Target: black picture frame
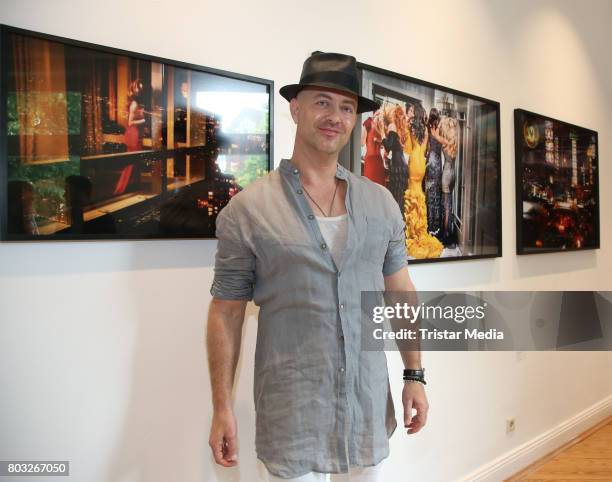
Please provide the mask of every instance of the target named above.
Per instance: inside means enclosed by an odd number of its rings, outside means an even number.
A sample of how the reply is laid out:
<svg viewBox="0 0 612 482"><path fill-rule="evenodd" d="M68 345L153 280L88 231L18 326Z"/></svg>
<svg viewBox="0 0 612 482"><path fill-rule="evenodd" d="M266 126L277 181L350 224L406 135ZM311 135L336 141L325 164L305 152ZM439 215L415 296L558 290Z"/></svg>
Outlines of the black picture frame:
<svg viewBox="0 0 612 482"><path fill-rule="evenodd" d="M0 234L0 240L8 241L214 238L214 222L218 213L231 197L249 182L271 170L273 153L274 84L271 80L90 43L4 25L0 25ZM52 65L45 78L37 61Z"/></svg>
<svg viewBox="0 0 612 482"><path fill-rule="evenodd" d="M500 130L500 106L499 102L363 63L357 62L362 95L376 100L393 99L399 105L421 104L429 117L432 108L441 99L446 99L444 116L456 116L455 132L457 136L455 158L447 157L453 161L455 176L455 190L448 193L446 204L463 202L460 213L442 209L442 217L446 211L452 215L446 217L453 224L453 228L442 235L439 229L433 234L443 246L440 256L429 256L421 257L411 256L407 246L407 256L410 264L502 257L501 141ZM359 125L354 129L351 140L342 157L343 164L357 174L362 174L364 167L361 144L364 121L377 113L365 113L358 120ZM465 125L470 122L475 122L474 106L481 110L480 121L486 121L486 126L480 125L486 131L485 140L478 144L480 151L474 151L476 140L467 136ZM470 111L462 113L453 107L462 101ZM385 168L385 184L388 188L392 169ZM408 238L411 223L406 217L407 209L401 208L406 222ZM469 190L464 181L467 172L471 173ZM437 211L432 213L433 221L439 218L440 207ZM398 192L394 196L401 207L401 198ZM426 205L429 194L423 188ZM470 153L481 156L476 161ZM454 251L450 249L455 235ZM419 256L424 250L414 249ZM485 159L482 144L486 144ZM424 175L420 186L424 187ZM407 193L407 189L403 199L405 204ZM424 106L425 100L432 105ZM454 100L448 105L449 98ZM366 142L369 134L366 130ZM384 183L381 178L377 182ZM475 182L474 176L479 177Z"/></svg>
<svg viewBox="0 0 612 482"><path fill-rule="evenodd" d="M599 154L598 132L593 130L540 114L522 109L514 109L515 160L516 228L516 247L518 255L572 251L600 249Z"/></svg>

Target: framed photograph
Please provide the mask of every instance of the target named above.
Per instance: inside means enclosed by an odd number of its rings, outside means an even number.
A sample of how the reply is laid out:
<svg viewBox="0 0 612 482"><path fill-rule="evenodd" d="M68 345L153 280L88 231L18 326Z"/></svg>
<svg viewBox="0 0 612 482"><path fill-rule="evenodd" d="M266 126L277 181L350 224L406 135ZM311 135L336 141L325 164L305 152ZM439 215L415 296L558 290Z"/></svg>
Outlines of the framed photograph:
<svg viewBox="0 0 612 482"><path fill-rule="evenodd" d="M216 216L232 196L258 177L269 172L272 153L273 81L57 37L2 25L1 29L0 158L0 204L2 240L129 239L166 238L214 238Z"/></svg>
<svg viewBox="0 0 612 482"><path fill-rule="evenodd" d="M352 170L389 189L402 211L406 224L406 253L410 263L500 257L502 252L501 219L500 135L500 108L497 102L363 64L359 64L362 95L375 99L382 105L378 111L361 114L360 125L354 130L349 157Z"/></svg>
<svg viewBox="0 0 612 482"><path fill-rule="evenodd" d="M516 204L517 254L527 254L576 250L595 249L600 248L598 135L595 131L517 108L514 112L516 171Z"/></svg>

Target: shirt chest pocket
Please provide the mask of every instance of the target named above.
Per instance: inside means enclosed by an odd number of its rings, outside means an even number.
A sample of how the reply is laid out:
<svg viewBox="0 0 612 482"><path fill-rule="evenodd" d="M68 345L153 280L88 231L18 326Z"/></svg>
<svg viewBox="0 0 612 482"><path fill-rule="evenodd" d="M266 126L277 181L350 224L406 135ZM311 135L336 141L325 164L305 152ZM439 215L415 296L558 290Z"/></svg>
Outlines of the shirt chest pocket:
<svg viewBox="0 0 612 482"><path fill-rule="evenodd" d="M385 218L370 216L366 216L363 231L360 256L362 260L366 261L382 270L383 265L390 238L390 224Z"/></svg>
<svg viewBox="0 0 612 482"><path fill-rule="evenodd" d="M273 235L267 234L258 234L253 236L253 241L258 268L261 273L276 274L286 274L292 272L291 267L297 267L305 263L313 254L313 245L304 239L296 239L281 235Z"/></svg>

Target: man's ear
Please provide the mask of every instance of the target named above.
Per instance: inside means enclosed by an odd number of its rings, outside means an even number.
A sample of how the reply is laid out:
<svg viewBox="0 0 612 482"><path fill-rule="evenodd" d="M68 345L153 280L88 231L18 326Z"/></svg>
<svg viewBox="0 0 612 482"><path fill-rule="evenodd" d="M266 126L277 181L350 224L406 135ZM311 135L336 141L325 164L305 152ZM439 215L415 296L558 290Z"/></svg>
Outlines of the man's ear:
<svg viewBox="0 0 612 482"><path fill-rule="evenodd" d="M290 102L290 109L291 115L296 125L298 123L299 105L298 99L294 97Z"/></svg>

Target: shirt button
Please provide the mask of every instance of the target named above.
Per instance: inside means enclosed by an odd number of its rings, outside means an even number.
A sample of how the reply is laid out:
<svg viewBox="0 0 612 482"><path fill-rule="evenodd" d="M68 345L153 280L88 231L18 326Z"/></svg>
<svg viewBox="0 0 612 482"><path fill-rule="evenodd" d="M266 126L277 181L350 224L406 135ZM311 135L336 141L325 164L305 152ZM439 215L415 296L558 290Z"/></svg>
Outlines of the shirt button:
<svg viewBox="0 0 612 482"><path fill-rule="evenodd" d="M341 373L344 373L345 369L344 367L340 367L339 370Z"/></svg>
<svg viewBox="0 0 612 482"><path fill-rule="evenodd" d="M300 189L298 189L297 192L298 194L302 194L304 192Z"/></svg>
<svg viewBox="0 0 612 482"><path fill-rule="evenodd" d="M296 174L300 173L299 172L298 169L293 169L293 173Z"/></svg>
<svg viewBox="0 0 612 482"><path fill-rule="evenodd" d="M342 309L343 310L345 306L344 304L340 304L340 309Z"/></svg>
<svg viewBox="0 0 612 482"><path fill-rule="evenodd" d="M340 335L339 338L340 340L344 340L344 336L342 335Z"/></svg>
<svg viewBox="0 0 612 482"><path fill-rule="evenodd" d="M328 249L327 248L327 246L324 242L322 245L321 243L321 248L324 250Z"/></svg>
<svg viewBox="0 0 612 482"><path fill-rule="evenodd" d="M315 216L313 214L309 214L308 217L308 219L312 220L312 218L313 220Z"/></svg>

